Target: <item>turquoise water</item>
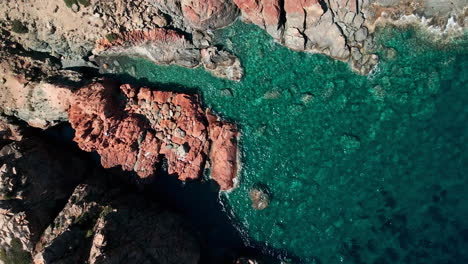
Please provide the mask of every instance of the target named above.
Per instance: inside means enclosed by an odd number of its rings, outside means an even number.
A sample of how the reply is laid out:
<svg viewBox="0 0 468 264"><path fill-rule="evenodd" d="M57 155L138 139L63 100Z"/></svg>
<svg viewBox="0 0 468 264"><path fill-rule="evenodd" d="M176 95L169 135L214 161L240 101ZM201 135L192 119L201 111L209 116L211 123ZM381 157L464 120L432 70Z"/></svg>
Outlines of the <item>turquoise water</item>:
<svg viewBox="0 0 468 264"><path fill-rule="evenodd" d="M121 71L161 84L167 89L198 91L206 104L224 117L238 123L242 131L242 167L240 187L227 195L228 204L235 218L254 240L265 242L271 247L284 249L301 258L304 263L468 263L468 202L465 197L468 192L468 91L468 40L466 36L449 45L439 46L428 41L424 35L413 29L382 28L378 33L382 61L375 73L370 76L360 76L351 72L347 64L335 61L324 56L291 51L277 44L256 26L238 23L217 33L218 43L239 56L245 68L245 78L238 83L213 77L202 69L189 70L175 66L167 67L157 66L145 60L120 58ZM261 211L253 210L248 191L257 183L265 184L273 196L269 207ZM392 48L398 55L388 52L387 48Z"/></svg>

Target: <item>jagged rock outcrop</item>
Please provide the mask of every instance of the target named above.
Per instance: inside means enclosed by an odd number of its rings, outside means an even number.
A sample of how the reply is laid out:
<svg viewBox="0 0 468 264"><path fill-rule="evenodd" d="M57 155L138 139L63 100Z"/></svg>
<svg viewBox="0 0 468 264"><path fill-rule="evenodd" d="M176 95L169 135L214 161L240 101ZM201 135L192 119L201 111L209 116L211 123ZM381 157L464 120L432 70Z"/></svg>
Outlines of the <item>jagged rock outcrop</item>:
<svg viewBox="0 0 468 264"><path fill-rule="evenodd" d="M237 8L234 3L230 0L181 0L181 9L184 17L193 28L198 29L204 30L209 29L216 29L221 28L227 26L233 22L237 17L239 12Z"/></svg>
<svg viewBox="0 0 468 264"><path fill-rule="evenodd" d="M372 33L375 26L375 22L380 17L393 17L384 21L394 23L403 15L418 13L431 17L435 20L440 19L446 24L450 24L449 17L454 16L464 24L466 4L463 4L463 0L458 0L453 2L425 0L421 1L395 0L384 0L378 1L360 0L354 1L342 0L233 0L242 11L242 15L244 20L255 24L266 30L276 41L294 50L325 54L342 61L349 62L355 71L361 74L368 74L378 62L378 58Z"/></svg>
<svg viewBox="0 0 468 264"><path fill-rule="evenodd" d="M211 177L218 182L222 190L228 190L234 186L233 180L237 175L238 166L237 161L237 129L234 125L219 121L212 121L214 117L208 118L202 108L197 95L192 95L161 91L153 91L146 87L139 88L126 85L119 86L105 81L87 86L77 91L69 111L70 122L75 131L75 140L82 149L88 151L96 151L100 154L102 165L106 168L114 167L120 165L123 170L135 171L140 177L144 178L154 175L156 168L156 164L161 163L163 158L167 161L169 174L177 174L180 180L195 179L200 177L208 157L211 159L212 172Z"/></svg>
<svg viewBox="0 0 468 264"><path fill-rule="evenodd" d="M76 153L44 142L40 138L33 137L19 142L14 142L0 149L0 263L11 264L33 263L37 264L80 263L118 263L128 261L139 263L172 263L195 264L200 262L200 244L191 231L189 226L182 218L143 196L123 188L115 183L115 177L110 178L103 169L96 169L87 161L78 157Z"/></svg>
<svg viewBox="0 0 468 264"><path fill-rule="evenodd" d="M38 56L24 50L16 44L7 42L2 44L2 48L0 52L0 115L11 116L24 121L30 126L44 129L64 121L68 119L67 111L69 107L69 101L72 94L71 87L60 84L55 84L59 80L64 83L77 84L83 82L82 75L76 72L64 70L60 69L60 64L46 56Z"/></svg>
<svg viewBox="0 0 468 264"><path fill-rule="evenodd" d="M67 120L67 111L69 107L70 98L72 94L70 88L57 85L41 81L39 82L30 82L22 76L3 71L4 84L0 84L0 113L10 116L16 117L27 122L30 126L44 129Z"/></svg>
<svg viewBox="0 0 468 264"><path fill-rule="evenodd" d="M237 129L235 125L219 119L218 117L207 110L207 118L209 126L209 136L211 143L209 155L211 164L211 176L220 186L222 190L228 190L235 186L235 181L239 168L239 155L237 138L239 137Z"/></svg>
<svg viewBox="0 0 468 264"><path fill-rule="evenodd" d="M101 56L97 61L101 66L106 64L101 57L111 55L143 57L162 65L173 64L191 68L201 65L200 49L210 46L210 38L207 34L196 31L196 29L208 30L226 26L233 22L238 16L238 9L231 1L219 0L194 0L175 3L168 1L103 1L89 0L85 4L77 2L60 0L50 1L33 0L28 4L19 4L15 1L8 1L0 7L0 13L4 14L4 23L0 23L0 29L5 29L11 34L10 38L20 43L27 48L48 53L61 59L62 63L65 67L80 66L94 66L89 60L96 56ZM218 58L222 56L222 65L216 69L215 76L239 80L243 72L238 59L226 52L218 52ZM185 35L190 36L193 32L193 42L186 40ZM221 73L220 68L227 68L225 73ZM112 49L106 43L114 42ZM227 61L232 61L231 65L226 65ZM205 68L211 72L212 66ZM103 52L103 45L108 48ZM72 4L67 7L67 2Z"/></svg>
<svg viewBox="0 0 468 264"><path fill-rule="evenodd" d="M455 0L447 1L425 0L416 1L410 0L376 0L374 1L363 1L362 8L362 12L366 14L366 26L372 31L376 25L384 23L404 24L416 22L439 33L446 33L455 32L462 33L468 22L468 17L466 11L468 7L465 0Z"/></svg>
<svg viewBox="0 0 468 264"><path fill-rule="evenodd" d="M136 31L125 33L120 35L114 40L110 41L106 39L101 39L97 48L93 51L100 56L111 56L122 55L139 57L143 57L157 64L166 65L174 64L185 67L192 68L198 66L200 62L200 53L196 47L180 33L174 30L164 29L160 28L149 31Z"/></svg>
<svg viewBox="0 0 468 264"><path fill-rule="evenodd" d="M78 1L72 1L54 0L50 1L32 0L27 3L15 0L13 1L4 1L0 7L0 20L5 21L1 26L11 32L11 38L18 42L27 48L43 52L47 52L62 59L65 66L89 66L86 60L90 52L94 47L97 40L122 29L127 31L149 29L162 26L166 26L167 22L159 10L145 0L125 1L100 1L96 0Z"/></svg>
<svg viewBox="0 0 468 264"><path fill-rule="evenodd" d="M20 142L14 142L0 149L0 249L5 257L13 261L18 254L26 258L33 249L41 234L53 219L60 208L66 201L76 185L84 178L87 166L82 160L71 155L65 156L62 150L52 148L36 139L30 139Z"/></svg>
<svg viewBox="0 0 468 264"><path fill-rule="evenodd" d="M121 34L113 42L106 39L102 39L97 47L94 51L96 55L95 61L105 70L115 63L113 57L120 56L141 57L160 65L169 65L173 64L184 67L193 68L203 65L207 71L218 77L238 81L243 77L243 69L238 58L226 51L221 51L214 47L209 47L205 49L201 49L197 47L182 34L174 30L160 28L147 31L134 31Z"/></svg>
<svg viewBox="0 0 468 264"><path fill-rule="evenodd" d="M232 80L236 81L240 81L243 76L244 72L239 59L235 56L226 51L217 49L216 47L209 47L201 50L201 62L206 70L210 72L215 76Z"/></svg>
<svg viewBox="0 0 468 264"><path fill-rule="evenodd" d="M13 121L12 118L6 116L0 115L0 148L2 145L2 141L8 140L15 141L19 141L23 139L24 129L24 128Z"/></svg>
<svg viewBox="0 0 468 264"><path fill-rule="evenodd" d="M241 11L243 19L259 26L264 29L278 42L294 50L325 54L339 60L349 62L355 71L361 74L369 73L378 62L373 35L374 26L381 23L403 23L416 21L430 29L439 28L438 32L462 32L467 22L466 10L467 6L464 0L443 1L425 0L416 1L406 0L266 0L162 0L108 1L88 0L83 2L55 0L51 1L33 0L24 5L18 0L6 1L0 8L0 28L8 32L8 37L29 49L48 53L60 59L64 66L92 66L92 56L108 54L92 53L100 39L112 41L117 38L137 35L141 32L167 31L174 30L188 37L190 44L186 50L168 45L161 46L161 42L148 39L147 44L126 42L125 48L113 49L113 55L135 55L150 59L156 63L165 63L175 57L184 58L175 64L185 66L188 58L190 68L200 64L200 49L212 47L212 30L226 26L233 22ZM216 69L215 76L237 80L243 74L238 64L232 64L228 71ZM229 62L233 55L223 55L222 63ZM158 53L165 50L162 54L169 57L163 59ZM237 71L234 75L228 73L232 70ZM218 55L226 52L218 50ZM182 50L184 54L176 54ZM209 71L213 67L206 67Z"/></svg>
<svg viewBox="0 0 468 264"><path fill-rule="evenodd" d="M363 20L363 16L356 5L356 1L330 1L330 3L318 0L303 0L299 1L293 0L233 0L242 11L244 20L249 21L265 29L278 42L294 50L325 54L340 60L352 62L358 72L365 74L370 71L377 61L375 56L351 56L352 48L354 47L359 48L354 52L365 53L370 53L371 49L363 50L359 47L363 46L362 42L368 38L366 34L356 40L353 36L361 27Z"/></svg>
<svg viewBox="0 0 468 264"><path fill-rule="evenodd" d="M186 225L180 217L164 209L153 202L144 200L141 196L126 193L120 189L111 189L101 179L78 185L65 207L45 231L35 249L34 264L71 263L117 263L127 260L137 263L198 263L200 256L200 250L197 239L189 232Z"/></svg>

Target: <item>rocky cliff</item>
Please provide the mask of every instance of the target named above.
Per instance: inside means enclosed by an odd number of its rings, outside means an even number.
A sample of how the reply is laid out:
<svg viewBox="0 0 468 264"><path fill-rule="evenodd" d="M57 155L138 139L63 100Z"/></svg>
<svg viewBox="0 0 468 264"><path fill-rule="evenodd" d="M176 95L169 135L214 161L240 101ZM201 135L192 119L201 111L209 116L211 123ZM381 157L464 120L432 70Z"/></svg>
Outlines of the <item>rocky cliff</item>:
<svg viewBox="0 0 468 264"><path fill-rule="evenodd" d="M325 54L339 60L349 62L353 69L360 74L368 74L379 61L375 52L373 32L376 25L384 23L393 23L398 24L416 22L432 30L438 29L438 33L462 32L466 24L466 4L464 0L445 1L423 0L414 1L404 0L359 0L355 1L345 0L181 0L170 1L166 0L137 1L59 0L50 1L32 0L27 4L19 4L19 1L6 1L0 8L0 28L9 32L11 39L32 50L46 52L60 59L65 67L72 66L95 66L106 67L109 55L120 55L144 57L158 64L174 64L191 68L202 65L209 71L220 77L238 81L244 75L239 61L235 56L213 46L212 31L229 25L241 15L244 21L253 23L264 29L278 42L294 50Z"/></svg>
<svg viewBox="0 0 468 264"><path fill-rule="evenodd" d="M388 23L402 24L406 22L414 22L431 21L424 26L439 26L445 34L449 31L456 32L461 30L466 23L465 11L467 7L463 0L453 1L440 1L422 0L418 1L396 0L379 0L375 1L363 0L351 1L345 0L233 0L241 10L244 21L253 23L263 28L278 42L294 50L325 54L339 60L349 62L354 70L362 75L370 72L378 62L378 57L375 53L375 45L372 32L377 24ZM424 19L404 19L408 15L418 16ZM453 21L457 21L457 26L452 25Z"/></svg>
<svg viewBox="0 0 468 264"><path fill-rule="evenodd" d="M296 51L323 54L348 63L358 74L369 74L378 62L373 34L376 26L387 23L400 24L415 23L443 36L464 31L467 24L465 0L440 1L431 0L173 0L100 1L96 0L10 0L0 4L0 263L117 263L122 262L157 263L200 263L200 245L185 221L158 202L152 203L140 195L128 191L126 184L112 185L106 176L109 171L99 169L75 151L55 145L31 135L60 124L70 123L75 130L74 140L83 151L99 153L102 166L106 168L118 167L135 174L141 179L155 177L158 170L162 169L183 181L198 180L206 170L222 191L234 189L239 169L239 131L236 124L228 122L203 107L198 95L159 90L155 87L139 87L102 78L97 71L112 72L116 56L131 56L144 58L160 65L176 65L189 68L201 67L218 77L240 82L244 74L240 59L222 47L216 46L213 31L228 26L238 18L262 28L278 43ZM271 197L265 189L255 188L250 193L254 209L266 209ZM237 263L257 263L254 259L241 258Z"/></svg>
<svg viewBox="0 0 468 264"><path fill-rule="evenodd" d="M167 160L169 173L176 175L180 180L199 179L206 166L212 165L211 177L220 185L221 190L228 190L234 188L234 180L238 173L237 149L238 133L236 126L219 120L213 115L205 112L197 95L158 91L147 87L139 87L128 85L119 85L116 81L83 78L79 73L62 69L48 59L40 60L23 53L8 57L8 52L4 50L4 59L1 63L0 72L4 81L0 86L0 105L2 137L14 139L20 137L20 132L9 119L13 118L26 122L29 126L44 129L59 123L70 122L75 131L75 140L84 151L97 151L101 156L102 165L106 168L118 166L127 171L134 171L142 178L153 176L158 166Z"/></svg>
<svg viewBox="0 0 468 264"><path fill-rule="evenodd" d="M129 192L124 188L111 186L106 180L105 172L94 168L90 163L65 148L54 147L39 138L30 138L21 142L14 142L0 148L0 263L13 264L33 263L37 264L54 263L118 263L128 259L140 263L198 263L200 255L200 247L196 238L191 232L188 224L180 217L154 202L146 200L140 195Z"/></svg>
<svg viewBox="0 0 468 264"><path fill-rule="evenodd" d="M134 171L142 178L154 176L158 162L162 163L163 159L168 163L168 173L177 175L180 180L196 179L200 177L208 159L212 167L211 176L220 186L222 190L228 190L234 187L234 179L237 175L238 166L237 155L237 144L238 132L235 125L220 121L214 115L205 113L201 106L198 96L178 93L152 90L146 87L136 87L129 85L119 86L107 81L92 84L77 91L70 107L69 114L70 123L75 130L75 140L84 151L96 151L100 154L102 165L106 168L114 167L120 165L123 170Z"/></svg>

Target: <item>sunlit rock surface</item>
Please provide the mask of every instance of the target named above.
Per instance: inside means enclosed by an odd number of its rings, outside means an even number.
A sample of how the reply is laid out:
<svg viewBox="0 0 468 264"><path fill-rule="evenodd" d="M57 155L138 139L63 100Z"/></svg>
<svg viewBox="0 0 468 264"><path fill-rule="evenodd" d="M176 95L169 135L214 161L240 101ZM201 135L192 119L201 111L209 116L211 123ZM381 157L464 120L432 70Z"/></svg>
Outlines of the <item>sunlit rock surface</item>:
<svg viewBox="0 0 468 264"><path fill-rule="evenodd" d="M218 182L222 190L231 189L238 170L237 130L234 124L218 121L215 116L205 114L197 95L152 90L146 87L139 88L128 85L117 86L109 82L102 82L92 84L77 91L75 98L71 105L69 113L70 122L76 131L75 140L84 151L96 151L100 154L102 165L106 168L114 167L120 165L123 170L136 172L140 177L145 178L154 175L157 169L157 164L162 162L163 157L167 161L169 173L177 175L180 180L196 179L200 177L209 157L212 168L211 177Z"/></svg>

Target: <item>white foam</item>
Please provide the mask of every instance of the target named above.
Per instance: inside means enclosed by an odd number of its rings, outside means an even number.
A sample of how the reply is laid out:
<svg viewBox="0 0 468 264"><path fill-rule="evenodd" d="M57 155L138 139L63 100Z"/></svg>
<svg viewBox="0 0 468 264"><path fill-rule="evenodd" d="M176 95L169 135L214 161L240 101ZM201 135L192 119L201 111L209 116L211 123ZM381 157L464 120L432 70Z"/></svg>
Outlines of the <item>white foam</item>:
<svg viewBox="0 0 468 264"><path fill-rule="evenodd" d="M464 28L456 22L456 16L453 15L448 18L445 27L441 26L435 26L430 24L433 20L433 18L427 18L423 16L420 16L413 14L409 15L405 15L401 16L398 20L393 23L398 24L403 24L416 23L424 27L428 32L436 34L443 34L441 35L450 34L458 34L463 33Z"/></svg>

